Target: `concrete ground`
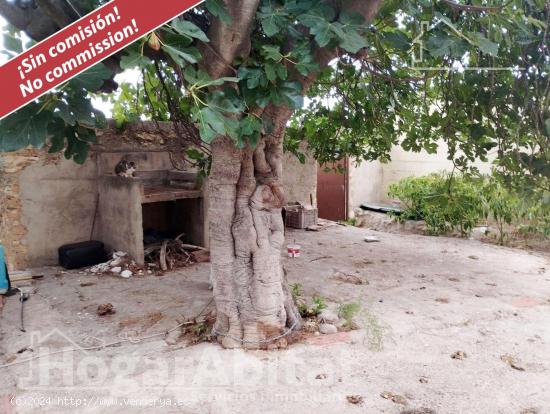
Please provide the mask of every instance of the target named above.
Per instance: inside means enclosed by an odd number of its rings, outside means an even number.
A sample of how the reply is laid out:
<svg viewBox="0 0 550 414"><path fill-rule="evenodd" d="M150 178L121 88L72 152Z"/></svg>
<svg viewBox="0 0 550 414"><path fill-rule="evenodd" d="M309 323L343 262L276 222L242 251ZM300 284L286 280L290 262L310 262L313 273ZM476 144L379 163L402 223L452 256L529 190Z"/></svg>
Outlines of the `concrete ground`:
<svg viewBox="0 0 550 414"><path fill-rule="evenodd" d="M289 231L287 239L302 245L302 257L284 260L290 282L303 284L304 296L323 295L333 309L342 303L360 303L363 307L355 319L362 329L330 335L311 335L281 351L228 351L212 343L189 345L184 341L175 342L160 336L137 342L133 338L162 332L199 313L210 301L207 263L163 276L140 276L126 279L41 268L44 279L32 282L34 292L25 304L26 333L19 331L19 303L16 297L6 298L0 320L0 364L13 364L0 369L0 413L46 412L125 413L354 413L550 413L550 256L460 239L392 234L335 225L318 232ZM122 340L133 340L105 349L44 355L80 346L88 347ZM99 303L112 303L117 313L102 317L95 315ZM380 241L366 244L364 236L376 235ZM358 277L363 284L352 284L350 275ZM42 358L24 362L41 354Z"/></svg>

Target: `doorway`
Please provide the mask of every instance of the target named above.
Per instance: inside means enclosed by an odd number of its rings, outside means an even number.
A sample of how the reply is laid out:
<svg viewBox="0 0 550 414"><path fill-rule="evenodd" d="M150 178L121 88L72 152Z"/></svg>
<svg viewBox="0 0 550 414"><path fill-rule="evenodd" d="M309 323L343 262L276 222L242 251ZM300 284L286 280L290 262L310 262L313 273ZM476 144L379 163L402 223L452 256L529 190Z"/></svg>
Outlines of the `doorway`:
<svg viewBox="0 0 550 414"><path fill-rule="evenodd" d="M317 201L319 213L319 217L325 219L335 221L340 221L347 220L348 214L348 205L347 201L348 197L348 159L345 158L337 162L330 164L319 165L317 176L318 180L317 187Z"/></svg>

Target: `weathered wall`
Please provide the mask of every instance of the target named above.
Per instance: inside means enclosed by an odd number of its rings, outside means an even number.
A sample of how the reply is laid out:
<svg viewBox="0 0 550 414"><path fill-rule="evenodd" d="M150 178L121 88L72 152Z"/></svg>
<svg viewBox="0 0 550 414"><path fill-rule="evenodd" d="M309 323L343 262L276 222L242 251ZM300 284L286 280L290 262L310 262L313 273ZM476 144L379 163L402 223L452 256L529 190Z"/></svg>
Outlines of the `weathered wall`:
<svg viewBox="0 0 550 414"><path fill-rule="evenodd" d="M148 153L147 164L141 166L147 170L153 170L168 163L165 143L174 136L170 125L161 125L163 132L159 134L156 125L145 122L129 126L122 134L114 130L98 131L100 144L96 145L85 164L81 166L66 160L60 155L51 155L42 150L26 150L0 155L0 243L5 246L10 269L23 269L27 267L55 264L57 260L57 248L64 244L86 240L90 238L98 194L98 177L112 170L114 165L122 158L136 159L139 168L143 151ZM316 162L310 158L303 165L291 154L285 154L284 184L288 200L310 204L310 193L316 203ZM98 227L109 221L97 216L94 235L100 234ZM208 223L208 200L205 196L203 207L204 222ZM204 225L204 238L206 246L208 227Z"/></svg>
<svg viewBox="0 0 550 414"><path fill-rule="evenodd" d="M163 125L163 135L158 134L156 127L148 123L129 126L121 135L114 130L98 131L100 144L95 146L86 163L82 166L64 159L60 154L52 155L43 150L28 149L11 153L0 154L0 243L5 246L10 269L23 269L27 267L55 264L57 260L57 248L64 244L86 240L90 238L91 231L97 200L98 154L115 153L114 157L122 158L128 154L143 152L162 152L167 139L172 136L169 128ZM152 160L164 160L164 155L159 155Z"/></svg>
<svg viewBox="0 0 550 414"><path fill-rule="evenodd" d="M383 164L377 161L375 162L364 162L358 165L350 161L349 170L348 199L348 216L353 217L355 209L359 207L363 202L369 201L374 202L379 200L381 195L383 184Z"/></svg>
<svg viewBox="0 0 550 414"><path fill-rule="evenodd" d="M309 206L311 203L310 199L313 199L313 205L317 205L317 162L310 156L306 156L306 160L304 164L300 163L297 157L287 151L284 156L283 164L284 168L283 177L283 182L287 201L292 202L296 201Z"/></svg>
<svg viewBox="0 0 550 414"><path fill-rule="evenodd" d="M40 264L55 264L57 257L57 248L61 245L90 239L95 208L97 201L97 173L94 153L89 161L81 166L63 158L59 158L49 163L41 161L30 165L22 171L19 178L20 186L20 196L22 207L22 223L26 229L27 261L29 265Z"/></svg>
<svg viewBox="0 0 550 414"><path fill-rule="evenodd" d="M27 245L27 227L23 224L22 209L22 204L20 194L19 174L28 166L37 161L39 158L36 151L27 150L16 153L4 154L0 159L0 243L5 247L8 266L10 270L26 267Z"/></svg>

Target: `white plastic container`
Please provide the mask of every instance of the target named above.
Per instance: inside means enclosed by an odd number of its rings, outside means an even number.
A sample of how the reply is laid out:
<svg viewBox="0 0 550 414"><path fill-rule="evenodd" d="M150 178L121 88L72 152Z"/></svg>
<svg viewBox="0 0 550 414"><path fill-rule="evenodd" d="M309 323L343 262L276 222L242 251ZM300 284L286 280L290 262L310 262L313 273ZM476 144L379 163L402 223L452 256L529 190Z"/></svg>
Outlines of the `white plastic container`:
<svg viewBox="0 0 550 414"><path fill-rule="evenodd" d="M296 258L300 257L301 253L301 246L297 244L289 244L291 245L287 245L287 247L288 257L292 258Z"/></svg>

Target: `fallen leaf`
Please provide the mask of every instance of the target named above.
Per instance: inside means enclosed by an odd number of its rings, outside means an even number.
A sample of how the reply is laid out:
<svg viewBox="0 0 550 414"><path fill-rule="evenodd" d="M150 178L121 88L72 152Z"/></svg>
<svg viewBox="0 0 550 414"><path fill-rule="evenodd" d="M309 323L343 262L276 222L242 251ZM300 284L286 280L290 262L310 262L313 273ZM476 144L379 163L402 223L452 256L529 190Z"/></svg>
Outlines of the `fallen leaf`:
<svg viewBox="0 0 550 414"><path fill-rule="evenodd" d="M107 304L102 304L98 306L96 313L100 316L110 315L116 313L116 311L111 303L105 303Z"/></svg>
<svg viewBox="0 0 550 414"><path fill-rule="evenodd" d="M388 399L397 404L403 405L407 405L408 403L406 398L402 396L388 391L385 391L380 394L380 396L385 399Z"/></svg>
<svg viewBox="0 0 550 414"><path fill-rule="evenodd" d="M357 405L362 404L363 404L363 397L359 395L348 395L346 398L349 403Z"/></svg>
<svg viewBox="0 0 550 414"><path fill-rule="evenodd" d="M451 358L454 359L462 360L466 358L467 356L467 354L465 352L461 351L457 351L452 354L451 353Z"/></svg>
<svg viewBox="0 0 550 414"><path fill-rule="evenodd" d="M506 354L505 354L500 357L500 358L502 361L506 363L512 368L519 371L525 371L525 369L517 364L516 360L510 355Z"/></svg>
<svg viewBox="0 0 550 414"><path fill-rule="evenodd" d="M339 271L335 273L331 277L330 279L340 282L357 285L361 285L365 284L363 280L355 275L347 274Z"/></svg>

